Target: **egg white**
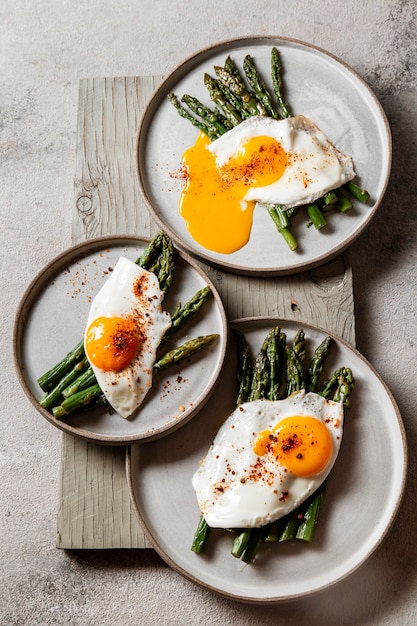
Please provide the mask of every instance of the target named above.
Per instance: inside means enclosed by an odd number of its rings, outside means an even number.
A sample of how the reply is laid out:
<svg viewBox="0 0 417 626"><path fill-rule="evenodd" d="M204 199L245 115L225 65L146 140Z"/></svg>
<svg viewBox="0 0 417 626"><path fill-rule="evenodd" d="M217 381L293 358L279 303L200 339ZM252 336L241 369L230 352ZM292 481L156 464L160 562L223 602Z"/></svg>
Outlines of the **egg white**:
<svg viewBox="0 0 417 626"><path fill-rule="evenodd" d="M191 479L202 515L212 528L244 528L259 527L283 517L296 508L319 487L331 471L339 452L343 431L343 405L326 399L318 394L301 390L284 399L276 401L260 400L240 405L226 420L220 428L204 459ZM252 448L259 432L273 428L284 418L297 415L315 417L325 424L332 438L332 452L329 462L318 475L306 477L295 476L268 456L258 457ZM274 480L247 479L250 467L262 463L261 475L274 475Z"/></svg>
<svg viewBox="0 0 417 626"><path fill-rule="evenodd" d="M244 121L211 143L208 148L216 157L216 163L219 168L233 158L249 139L259 136L270 136L281 144L288 156L288 164L282 176L275 182L266 186L249 188L244 198L245 201L255 201L262 203L279 204L287 208L313 202L329 191L334 190L355 177L355 173L352 158L336 148L310 119L302 115L280 120L259 116L254 116Z"/></svg>
<svg viewBox="0 0 417 626"><path fill-rule="evenodd" d="M124 418L130 417L143 401L152 384L153 372L157 349L164 334L171 324L170 314L162 310L163 293L160 288L157 277L128 259L120 256L111 275L95 296L90 307L86 328L86 332L92 322L99 317L135 317L145 338L133 360L127 367L117 372L105 371L90 362L98 383L110 405ZM142 295L134 293L133 286L141 278L141 284L147 286Z"/></svg>

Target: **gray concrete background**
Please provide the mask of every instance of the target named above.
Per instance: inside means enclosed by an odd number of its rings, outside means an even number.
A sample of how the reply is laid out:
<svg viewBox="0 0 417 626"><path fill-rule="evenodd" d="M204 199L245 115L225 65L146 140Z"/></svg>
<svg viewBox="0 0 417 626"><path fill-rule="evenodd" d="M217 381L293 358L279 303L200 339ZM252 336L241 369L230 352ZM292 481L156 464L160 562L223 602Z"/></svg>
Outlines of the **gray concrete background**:
<svg viewBox="0 0 417 626"><path fill-rule="evenodd" d="M340 3L329 0L206 1L86 0L2 0L0 7L0 108L1 314L2 318L0 444L1 489L0 526L0 624L10 625L85 624L237 624L398 625L417 624L416 460L416 413L415 354L417 251L416 183L417 73L417 6L414 0L350 0ZM388 115L393 137L393 170L384 202L368 229L352 247L358 348L382 375L398 403L406 428L410 455L409 478L404 502L391 534L366 566L367 585L357 573L324 597L318 596L296 604L262 608L229 602L191 584L169 569L153 552L63 552L54 548L61 433L40 419L18 386L13 366L11 338L15 309L28 282L47 262L70 245L78 81L81 77L163 74L200 48L234 36L271 34L292 37L321 46L350 64L371 86Z"/></svg>

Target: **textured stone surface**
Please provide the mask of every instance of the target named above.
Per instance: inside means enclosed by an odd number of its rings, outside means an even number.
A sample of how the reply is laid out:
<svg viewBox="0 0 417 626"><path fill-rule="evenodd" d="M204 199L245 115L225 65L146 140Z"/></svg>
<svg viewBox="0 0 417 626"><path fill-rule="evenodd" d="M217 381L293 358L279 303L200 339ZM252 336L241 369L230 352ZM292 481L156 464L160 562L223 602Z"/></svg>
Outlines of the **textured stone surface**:
<svg viewBox="0 0 417 626"><path fill-rule="evenodd" d="M400 625L417 623L417 556L415 502L417 471L414 452L417 439L415 381L410 375L416 368L415 348L417 257L416 181L417 11L415 0L362 1L302 0L203 2L111 0L37 0L4 0L0 5L0 66L1 314L2 318L0 446L1 485L0 528L0 623L7 625L34 624L245 624ZM153 552L67 552L55 550L55 532L60 434L39 417L21 392L14 373L11 339L15 309L28 282L44 264L71 244L70 240L78 82L81 77L163 74L204 46L233 37L252 34L289 36L319 45L346 61L369 83L385 109L393 134L393 170L385 199L368 229L352 247L356 306L358 347L377 369L393 393L403 416L410 450L410 469L406 496L390 535L366 566L366 583L358 572L328 594L278 608L247 606L225 600L191 584L169 569Z"/></svg>

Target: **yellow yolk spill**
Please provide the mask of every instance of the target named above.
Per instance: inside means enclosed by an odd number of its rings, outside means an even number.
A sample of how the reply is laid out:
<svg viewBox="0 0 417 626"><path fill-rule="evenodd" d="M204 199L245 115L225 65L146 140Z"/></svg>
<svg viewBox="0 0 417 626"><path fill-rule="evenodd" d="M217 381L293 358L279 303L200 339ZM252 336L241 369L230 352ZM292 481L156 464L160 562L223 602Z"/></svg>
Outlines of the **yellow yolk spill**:
<svg viewBox="0 0 417 626"><path fill-rule="evenodd" d="M85 344L86 351L88 358L93 365L105 371L112 371L117 372L128 366L136 354L139 344L140 338L134 321L119 317L99 317L92 322L87 330Z"/></svg>
<svg viewBox="0 0 417 626"><path fill-rule="evenodd" d="M180 198L179 205L180 213L186 222L187 228L195 241L205 248L218 253L231 253L237 251L248 242L252 225L252 219L255 202L243 200L249 188L266 186L278 180L284 172L287 162L287 155L279 142L268 136L258 136L250 139L243 145L238 154L221 167L217 167L215 157L207 148L210 140L201 132L195 144L183 154L183 163L187 172L187 181Z"/></svg>
<svg viewBox="0 0 417 626"><path fill-rule="evenodd" d="M325 424L316 418L307 416L294 416L282 419L273 430L266 430L259 433L255 442L253 449L257 455L262 456L269 453L273 454L277 461L296 476L313 476L321 472L329 462L332 452L332 438Z"/></svg>

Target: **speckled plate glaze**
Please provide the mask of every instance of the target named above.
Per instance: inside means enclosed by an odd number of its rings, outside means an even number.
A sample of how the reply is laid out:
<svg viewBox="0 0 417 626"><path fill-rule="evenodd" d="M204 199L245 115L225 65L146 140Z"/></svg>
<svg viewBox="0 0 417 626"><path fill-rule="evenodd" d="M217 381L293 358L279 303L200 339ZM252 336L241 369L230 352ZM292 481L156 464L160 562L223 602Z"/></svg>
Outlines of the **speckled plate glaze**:
<svg viewBox="0 0 417 626"><path fill-rule="evenodd" d="M185 303L200 289L207 285L211 287L213 295L195 317L166 344L166 351L195 336L219 333L218 340L183 363L171 367L155 376L153 385L139 411L131 419L125 419L106 408L78 412L68 416L65 421L56 419L39 405L39 400L43 394L37 383L37 378L60 361L82 338L91 301L120 255L136 261L145 248L148 240L122 236L96 238L72 247L49 263L34 279L27 289L18 308L14 330L14 357L19 380L30 401L50 423L68 433L97 443L119 445L161 437L183 425L194 416L207 400L212 392L222 367L227 341L227 324L223 306L215 287L194 261L185 254L178 251L173 281L163 305L165 310L173 312L178 302Z"/></svg>
<svg viewBox="0 0 417 626"><path fill-rule="evenodd" d="M186 60L168 75L152 97L142 117L137 136L137 170L140 187L150 211L158 224L168 232L177 245L210 264L236 273L289 274L312 268L341 253L361 234L374 215L384 195L391 169L391 135L386 117L374 94L357 73L335 56L315 46L288 38L271 36L242 38L223 42L203 50ZM366 207L354 200L354 208L346 214L334 212L328 219L328 225L320 231L306 227L307 221L300 211L294 218L293 229L299 243L297 251L290 251L273 225L271 219L262 207L256 206L250 240L241 250L231 254L220 254L204 249L192 239L178 210L178 200L183 184L174 174L179 170L183 151L194 143L198 132L189 122L180 117L166 97L172 90L179 98L186 93L196 96L208 105L212 104L202 80L205 71L214 76L213 65L223 65L227 55L231 55L241 69L245 54L251 54L268 85L271 49L277 47L281 56L284 73L285 92L294 114L303 114L311 118L337 147L353 157L358 183L370 192L371 198Z"/></svg>
<svg viewBox="0 0 417 626"><path fill-rule="evenodd" d="M194 582L230 598L253 603L277 603L302 597L330 587L348 576L364 563L381 543L394 519L404 491L407 460L405 436L400 414L391 393L372 366L353 348L338 338L328 358L323 380L338 367L345 365L352 368L356 383L351 406L346 417L341 451L330 476L318 527L313 542L308 544L287 541L262 547L254 564L248 565L230 555L231 538L228 532L212 530L205 554L198 555L189 550L200 515L191 482L192 476L224 419L233 410L236 396L236 353L235 340L232 334L223 370L216 392L191 423L162 440L131 447L127 458L127 473L133 503L141 523L151 544L171 567ZM308 356L327 334L323 330L301 323L270 318L250 318L230 323L245 334L254 354L258 351L265 336L274 325L280 324L290 341L301 326L305 330Z"/></svg>

